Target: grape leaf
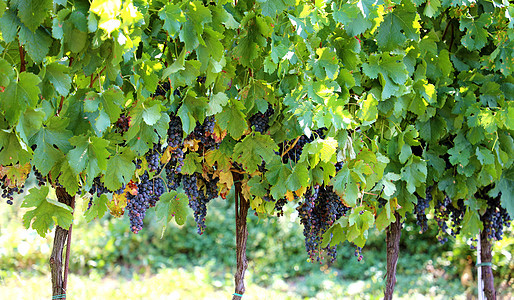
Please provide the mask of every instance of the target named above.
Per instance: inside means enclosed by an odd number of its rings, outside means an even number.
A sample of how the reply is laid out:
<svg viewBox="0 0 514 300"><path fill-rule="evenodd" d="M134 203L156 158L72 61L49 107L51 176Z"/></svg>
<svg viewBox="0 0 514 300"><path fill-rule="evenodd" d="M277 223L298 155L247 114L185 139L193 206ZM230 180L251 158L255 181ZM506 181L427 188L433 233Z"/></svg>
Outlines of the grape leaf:
<svg viewBox="0 0 514 300"><path fill-rule="evenodd" d="M5 116L9 123L13 125L16 124L21 114L29 107L33 107L37 104L40 91L38 86L41 81L35 74L28 72L19 73L19 78L18 82L12 82L6 87L4 92L0 94L0 109L5 111Z"/></svg>
<svg viewBox="0 0 514 300"><path fill-rule="evenodd" d="M265 175L267 180L271 184L270 195L275 199L280 199L284 197L287 193L287 189L286 184L284 184L291 173L291 171L288 166L281 163L278 161L273 164L267 166L268 170Z"/></svg>
<svg viewBox="0 0 514 300"><path fill-rule="evenodd" d="M18 15L20 19L25 25L29 29L33 32L40 26L47 15L49 10L51 10L53 2L52 0L26 0L22 1L19 1L18 10Z"/></svg>
<svg viewBox="0 0 514 300"><path fill-rule="evenodd" d="M108 158L105 174L103 177L103 181L108 189L113 191L117 190L122 187L123 184L128 184L134 174L136 170L136 166L133 162L135 155L131 150L127 148Z"/></svg>
<svg viewBox="0 0 514 300"><path fill-rule="evenodd" d="M416 19L417 14L416 9L410 2L403 2L401 6L397 6L383 17L384 19L378 28L376 37L378 46L384 50L393 50L403 45L403 43L409 39L416 41L419 39L419 33L417 29L419 25Z"/></svg>
<svg viewBox="0 0 514 300"><path fill-rule="evenodd" d="M19 40L21 44L27 52L27 53L34 62L41 63L45 57L48 53L52 44L52 37L44 30L40 28L34 32L30 31L27 27L21 26L19 33Z"/></svg>
<svg viewBox="0 0 514 300"><path fill-rule="evenodd" d="M34 209L26 212L23 217L24 226L28 229L30 227L38 232L40 236L45 237L50 230L54 223L54 218L57 224L57 225L65 229L68 229L72 223L73 219L71 207L52 199L48 198L49 188L48 186L44 186L39 189L37 188L33 188L29 190L29 195L26 196L21 206L23 208L35 207Z"/></svg>
<svg viewBox="0 0 514 300"><path fill-rule="evenodd" d="M401 170L401 174L402 180L406 182L407 186L407 190L411 193L415 193L416 187L422 186L421 185L426 182L427 169L426 162L420 158L416 156L412 155L404 166Z"/></svg>
<svg viewBox="0 0 514 300"><path fill-rule="evenodd" d="M351 206L355 206L356 203L359 196L359 188L356 182L352 176L352 170L348 169L348 164L344 164L342 168L331 181L335 191L344 198L346 203Z"/></svg>
<svg viewBox="0 0 514 300"><path fill-rule="evenodd" d="M211 95L211 97L209 101L208 108L206 112L206 116L207 116L215 115L223 111L223 108L221 108L227 104L229 99L225 93L219 92L219 93Z"/></svg>
<svg viewBox="0 0 514 300"><path fill-rule="evenodd" d="M179 225L184 225L189 211L188 208L189 198L183 193L177 193L176 191L173 191L162 194L160 200L156 203L156 215L159 221L164 224L164 231L168 223L174 218L176 223Z"/></svg>
<svg viewBox="0 0 514 300"><path fill-rule="evenodd" d="M2 34L2 39L7 43L11 43L16 37L18 31L18 27L21 23L17 16L16 15L12 10L6 10L0 20L0 31Z"/></svg>
<svg viewBox="0 0 514 300"><path fill-rule="evenodd" d="M223 110L220 114L216 115L216 119L222 130L227 130L230 135L235 139L239 139L247 128L248 127L243 113L244 107L241 102L236 100L232 100Z"/></svg>
<svg viewBox="0 0 514 300"><path fill-rule="evenodd" d="M91 222L93 219L97 218L99 219L103 217L108 208L107 205L108 200L107 195L103 194L99 197L95 197L93 201L93 204L85 211L84 215L87 222Z"/></svg>
<svg viewBox="0 0 514 300"><path fill-rule="evenodd" d="M77 175L86 169L86 177L91 180L99 174L101 170L105 169L107 165L107 159L110 153L105 149L109 145L109 141L97 137L82 135L70 138L70 142L75 148L69 151L67 154L68 161L75 175Z"/></svg>
<svg viewBox="0 0 514 300"><path fill-rule="evenodd" d="M30 161L31 157L30 153L26 150L26 145L22 144L20 140L14 132L6 132L2 130L0 133L0 165L7 165L19 163L24 164Z"/></svg>
<svg viewBox="0 0 514 300"><path fill-rule="evenodd" d="M232 157L234 161L241 163L243 166L250 174L257 170L259 165L261 165L263 160L267 163L271 162L273 158L278 157L275 153L278 149L278 147L274 141L267 135L262 135L255 131L253 134L247 136L239 143L235 146Z"/></svg>
<svg viewBox="0 0 514 300"><path fill-rule="evenodd" d="M71 87L71 82L72 80L69 74L69 69L65 65L54 62L46 66L45 79L49 81L54 87L59 94L63 96L67 96Z"/></svg>
<svg viewBox="0 0 514 300"><path fill-rule="evenodd" d="M161 9L158 14L159 18L165 22L163 27L168 33L174 39L181 27L181 26L186 20L185 16L178 5L168 2Z"/></svg>
<svg viewBox="0 0 514 300"><path fill-rule="evenodd" d="M486 45L487 41L488 33L485 28L489 26L491 22L491 17L488 13L483 13L477 21L474 18L461 15L459 29L463 32L466 28L466 33L462 39L462 43L467 49L472 50L480 50Z"/></svg>
<svg viewBox="0 0 514 300"><path fill-rule="evenodd" d="M404 63L402 63L404 57L397 55L381 54L383 55L372 55L368 58L368 62L364 63L362 66L363 73L373 79L379 78L383 87L382 94L382 101L394 95L399 96L400 87L405 85L408 78L408 72Z"/></svg>

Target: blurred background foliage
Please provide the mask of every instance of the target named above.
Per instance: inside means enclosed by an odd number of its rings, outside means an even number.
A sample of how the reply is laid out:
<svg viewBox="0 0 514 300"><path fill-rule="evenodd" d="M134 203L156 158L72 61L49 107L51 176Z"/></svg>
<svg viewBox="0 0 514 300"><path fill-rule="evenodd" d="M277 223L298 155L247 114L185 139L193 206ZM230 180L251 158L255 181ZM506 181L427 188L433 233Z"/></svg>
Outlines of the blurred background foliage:
<svg viewBox="0 0 514 300"><path fill-rule="evenodd" d="M78 201L73 230L70 272L75 276L97 280L113 277L123 281L137 280L158 274L168 274L170 281L183 280L188 276L177 276L176 270L194 275L200 269L205 275L198 284L208 286L212 291L231 290L235 265L235 233L233 200L225 200L218 198L208 205L207 230L202 236L198 236L192 215L183 227L170 223L164 232L163 225L155 221L154 209L148 210L144 229L138 234L130 233L128 218L117 219L107 214L102 219L87 223L82 215L88 200ZM251 291L253 285L269 290L282 290L287 293L276 297L286 299L292 292L293 297L305 298L323 296L346 296L354 294L381 296L386 269L385 233L372 230L363 252L364 259L358 263L352 244L339 245L337 261L331 266L310 263L307 259L302 232L293 203L289 203L282 218L274 217L262 220L250 213L248 245L249 271L247 278ZM476 270L474 266L476 251L470 248L469 241L451 238L444 246L437 241L435 220L427 233L420 234L414 218L408 217L405 222L401 240L401 251L398 265L396 295L422 295L433 297L467 298L476 294ZM24 280L49 274L48 260L51 250L53 234L41 239L35 231L24 229L22 222L23 209L19 207L20 199L12 206L4 205L0 211L0 290L7 289L9 278L15 277ZM494 249L495 282L501 295L511 295L514 282L514 237L511 226L503 240L495 243ZM50 292L49 276L46 289Z"/></svg>

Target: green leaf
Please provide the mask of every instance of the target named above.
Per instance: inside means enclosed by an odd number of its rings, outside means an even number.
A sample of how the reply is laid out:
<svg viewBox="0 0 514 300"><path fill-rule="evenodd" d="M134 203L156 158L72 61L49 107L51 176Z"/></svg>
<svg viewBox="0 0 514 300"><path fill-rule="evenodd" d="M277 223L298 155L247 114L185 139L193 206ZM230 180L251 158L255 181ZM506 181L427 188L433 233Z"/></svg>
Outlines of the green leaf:
<svg viewBox="0 0 514 300"><path fill-rule="evenodd" d="M143 106L143 112L142 116L145 123L151 126L155 124L161 117L161 108L160 101L153 101Z"/></svg>
<svg viewBox="0 0 514 300"><path fill-rule="evenodd" d="M67 96L71 88L71 84L72 80L69 74L69 68L62 64L55 62L46 66L45 78L53 85L55 89L59 94L63 96Z"/></svg>
<svg viewBox="0 0 514 300"><path fill-rule="evenodd" d="M40 109L36 110L31 109L27 109L20 117L18 124L16 127L16 131L18 132L20 137L24 143L29 144L29 140L33 137L32 136L38 132L42 125L45 117L45 113Z"/></svg>
<svg viewBox="0 0 514 300"><path fill-rule="evenodd" d="M128 183L132 178L136 171L136 167L133 162L135 155L131 150L127 148L117 153L109 158L107 162L107 167L105 172L105 176L103 176L103 181L108 189L114 191L120 189L123 185Z"/></svg>
<svg viewBox="0 0 514 300"><path fill-rule="evenodd" d="M57 117L50 117L45 123L45 126L41 127L35 135L30 140L30 145L34 145L38 146L34 152L34 157L33 162L37 169L45 176L59 160L63 157L63 153L67 153L72 147L68 140L73 135L72 132L66 129L69 123L69 119Z"/></svg>
<svg viewBox="0 0 514 300"><path fill-rule="evenodd" d="M85 211L84 215L87 222L91 222L92 220L96 218L100 219L104 216L108 209L107 202L108 204L109 200L105 194L103 194L99 197L95 198L91 207Z"/></svg>
<svg viewBox="0 0 514 300"><path fill-rule="evenodd" d="M406 185L408 192L413 193L416 191L416 187L420 186L426 182L427 169L426 162L420 158L413 155L404 166L401 170L401 174L402 180L406 182Z"/></svg>
<svg viewBox="0 0 514 300"><path fill-rule="evenodd" d="M483 230L483 225L480 219L480 217L477 211L475 210L471 210L470 207L467 207L462 223L462 230L461 234L465 235L466 236L472 236L474 237L480 233L480 230Z"/></svg>
<svg viewBox="0 0 514 300"><path fill-rule="evenodd" d="M190 152L188 153L187 153L184 159L184 164L182 168L181 169L181 173L191 175L196 172L200 172L200 174L202 170L202 166L201 163L202 159L197 152Z"/></svg>
<svg viewBox="0 0 514 300"><path fill-rule="evenodd" d="M33 107L38 103L40 91L38 84L42 81L35 74L28 72L19 73L19 78L18 82L11 82L4 92L0 94L0 110L5 111L5 116L11 125L16 124L21 114L29 107Z"/></svg>
<svg viewBox="0 0 514 300"><path fill-rule="evenodd" d="M69 164L68 160L63 160L65 161L62 161L61 167L59 171L59 175L58 179L60 184L65 188L67 193L71 195L75 195L79 189L78 178L78 177L75 173L74 169ZM54 174L53 170L51 174Z"/></svg>
<svg viewBox="0 0 514 300"><path fill-rule="evenodd" d="M76 147L67 153L68 161L75 175L77 175L86 169L86 177L91 178L95 178L102 170L106 169L109 153L106 149L110 142L98 137L82 135L80 136L75 136L70 139L70 143Z"/></svg>
<svg viewBox="0 0 514 300"><path fill-rule="evenodd" d="M298 163L293 169L285 184L286 184L288 190L292 191L296 191L303 187L305 187L309 186L310 179L309 175L309 171L306 164Z"/></svg>
<svg viewBox="0 0 514 300"><path fill-rule="evenodd" d="M257 170L259 165L261 165L263 160L267 163L270 163L276 156L275 151L278 151L278 145L273 141L269 135L261 135L259 132L255 132L247 136L239 143L237 143L234 149L232 157L234 161L241 163L243 167L248 173L252 173Z"/></svg>
<svg viewBox="0 0 514 300"><path fill-rule="evenodd" d="M160 198L156 205L156 216L159 221L164 224L164 230L167 224L174 218L176 223L179 225L184 225L187 218L188 212L188 206L189 200L187 196L183 193L177 193L176 191L173 191L162 194Z"/></svg>
<svg viewBox="0 0 514 300"><path fill-rule="evenodd" d="M278 161L273 164L268 166L268 170L265 174L266 178L271 186L270 192L271 196L275 199L280 199L284 197L287 192L287 188L285 183L291 172L287 165L284 165Z"/></svg>
<svg viewBox="0 0 514 300"><path fill-rule="evenodd" d="M352 177L352 171L348 168L348 164L344 164L342 168L331 181L335 191L341 196L345 199L346 203L351 206L355 206L357 202L359 195L359 188L356 181Z"/></svg>
<svg viewBox="0 0 514 300"><path fill-rule="evenodd" d="M165 22L163 27L168 33L172 38L175 38L180 29L181 26L186 20L185 16L178 5L168 2L161 9L158 14L159 18Z"/></svg>
<svg viewBox="0 0 514 300"><path fill-rule="evenodd" d="M20 19L25 25L29 29L34 32L43 22L46 17L48 12L51 10L53 2L52 0L24 0L18 2L18 15Z"/></svg>
<svg viewBox="0 0 514 300"><path fill-rule="evenodd" d="M476 20L463 14L460 19L460 24L459 29L463 32L466 28L466 33L461 41L466 48L470 50L480 50L486 45L487 41L488 33L485 28L489 26L491 22L491 17L488 13L483 13L478 20Z"/></svg>
<svg viewBox="0 0 514 300"><path fill-rule="evenodd" d="M228 102L228 97L225 93L219 92L219 93L211 95L206 113L207 116L215 115L221 112L222 112L223 108L222 107L226 105Z"/></svg>
<svg viewBox="0 0 514 300"><path fill-rule="evenodd" d="M400 87L404 86L409 77L409 73L406 68L406 66L403 62L403 57L400 55L391 55L387 54L377 55L374 54L369 57L367 62L362 65L362 69L364 74L373 79L379 78L383 87L381 99L384 100L389 98L394 95L399 97Z"/></svg>
<svg viewBox="0 0 514 300"><path fill-rule="evenodd" d="M30 161L31 157L30 153L27 151L26 146L20 140L14 132L7 132L3 130L0 130L0 165L9 165L18 163L22 164L26 164Z"/></svg>
<svg viewBox="0 0 514 300"><path fill-rule="evenodd" d="M45 58L49 51L52 44L52 37L44 30L40 28L34 32L30 31L27 27L21 26L19 33L19 39L20 43L25 49L32 60L37 63L41 63Z"/></svg>
<svg viewBox="0 0 514 300"><path fill-rule="evenodd" d="M363 121L373 121L377 119L378 115L378 101L371 93L369 94L368 94L366 98L362 97L360 103L361 109L357 112L357 116Z"/></svg>
<svg viewBox="0 0 514 300"><path fill-rule="evenodd" d="M87 112L97 112L98 110L102 111L106 113L111 123L116 122L121 114L121 107L125 100L123 93L117 86L116 87L112 87L102 93L91 92L87 93L84 102L84 110Z"/></svg>
<svg viewBox="0 0 514 300"><path fill-rule="evenodd" d="M369 11L366 6L361 4L371 1L358 1L359 5L355 3L345 3L338 8L335 2L332 3L333 15L334 20L343 24L346 31L350 36L357 36L363 33L370 28L373 24L371 20L373 18L369 18L370 9ZM365 16L360 8L362 7L363 11L367 12ZM375 8L372 13L375 14ZM366 7L366 11L364 8Z"/></svg>
<svg viewBox="0 0 514 300"><path fill-rule="evenodd" d="M13 42L16 37L18 30L18 26L21 24L20 21L16 15L12 10L6 10L0 20L0 31L2 34L2 38L6 43L10 43Z"/></svg>
<svg viewBox="0 0 514 300"><path fill-rule="evenodd" d="M68 229L72 223L73 219L71 207L64 204L48 198L49 188L46 186L39 188L33 188L29 190L29 195L26 196L21 206L23 208L35 207L34 209L26 212L23 217L24 226L28 229L30 227L38 232L40 236L45 237L52 227L55 219L56 224L64 229Z"/></svg>
<svg viewBox="0 0 514 300"><path fill-rule="evenodd" d="M223 130L227 130L230 135L235 139L239 139L247 128L248 127L245 118L245 116L242 111L244 108L243 104L239 101L233 99L230 104L224 107L223 111L215 116L218 123Z"/></svg>
<svg viewBox="0 0 514 300"><path fill-rule="evenodd" d="M404 2L401 6L397 6L383 17L384 19L377 30L377 34L376 37L378 46L384 50L393 50L403 45L408 39L416 41L419 40L419 33L416 26L420 26L416 20L417 15L416 10L412 3Z"/></svg>
<svg viewBox="0 0 514 300"><path fill-rule="evenodd" d="M258 0L256 1L260 3L262 11L262 15L264 16L268 16L272 18L275 18L277 14L281 13L289 7L291 6L294 7L295 5L295 1L289 0L270 0L272 1L264 0Z"/></svg>

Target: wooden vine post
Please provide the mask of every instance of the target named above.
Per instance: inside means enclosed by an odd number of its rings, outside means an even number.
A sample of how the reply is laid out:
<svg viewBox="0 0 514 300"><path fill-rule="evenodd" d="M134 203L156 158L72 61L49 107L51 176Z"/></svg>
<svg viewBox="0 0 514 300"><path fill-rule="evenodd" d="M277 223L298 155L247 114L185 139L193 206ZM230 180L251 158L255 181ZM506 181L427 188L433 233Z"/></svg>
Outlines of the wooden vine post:
<svg viewBox="0 0 514 300"><path fill-rule="evenodd" d="M483 291L486 299L491 300L496 300L496 293L494 285L494 279L492 271L492 264L491 266L492 258L492 245L487 233L484 229L480 234L480 242L479 240L481 250L480 253L480 259L481 257L479 268L481 268L481 271L483 283Z"/></svg>
<svg viewBox="0 0 514 300"><path fill-rule="evenodd" d="M242 196L240 179L242 178L241 174L233 173L235 185L235 207L236 229L236 253L237 267L235 275L235 292L232 299L237 300L241 299L245 291L244 278L245 273L248 266L248 261L246 255L246 250L248 234L247 223L247 215L249 207L249 202Z"/></svg>
<svg viewBox="0 0 514 300"><path fill-rule="evenodd" d="M387 259L386 286L384 294L384 300L391 300L393 297L394 289L396 281L396 270L399 254L399 246L401 234L402 225L400 216L398 212L395 212L396 221L388 226L386 230Z"/></svg>
<svg viewBox="0 0 514 300"><path fill-rule="evenodd" d="M52 252L50 258L50 263L52 286L52 299L66 299L66 294L70 248L72 224L71 223L69 230L67 230L59 226L56 227ZM58 201L74 208L75 197L68 194L63 187L56 187L56 193ZM67 243L65 262L63 271L63 250L66 243Z"/></svg>

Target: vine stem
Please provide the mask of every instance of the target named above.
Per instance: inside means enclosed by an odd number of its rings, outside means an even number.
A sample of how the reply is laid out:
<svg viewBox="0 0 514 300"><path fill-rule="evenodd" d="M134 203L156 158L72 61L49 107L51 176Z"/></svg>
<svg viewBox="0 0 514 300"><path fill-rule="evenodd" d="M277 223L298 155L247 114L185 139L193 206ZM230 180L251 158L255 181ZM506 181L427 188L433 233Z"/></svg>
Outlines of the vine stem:
<svg viewBox="0 0 514 300"><path fill-rule="evenodd" d="M395 212L396 221L392 223L387 227L386 232L387 258L386 287L384 293L384 300L391 300L393 297L394 289L396 282L396 271L399 254L399 246L401 234L402 225L400 216L398 212Z"/></svg>
<svg viewBox="0 0 514 300"><path fill-rule="evenodd" d="M236 226L236 254L237 266L236 273L234 277L235 281L235 291L232 300L240 300L245 291L244 278L245 273L248 266L248 261L246 255L246 247L248 235L247 222L247 215L249 207L249 202L242 196L240 180L242 176L237 173L233 173L235 185L235 204Z"/></svg>
<svg viewBox="0 0 514 300"><path fill-rule="evenodd" d="M64 283L63 276L63 265L62 261L63 257L63 250L67 240L69 231L59 226L57 226L55 230L55 236L52 251L49 262L50 264L52 287L52 293L53 297L59 297L59 299L66 299L66 287ZM67 193L63 187L56 187L56 193L58 201L72 207L74 201L74 197ZM67 268L65 268L65 273L67 273ZM69 245L67 251L68 253Z"/></svg>
<svg viewBox="0 0 514 300"><path fill-rule="evenodd" d="M24 50L22 45L20 43L19 47L20 65L20 73L26 71L26 66L25 55Z"/></svg>
<svg viewBox="0 0 514 300"><path fill-rule="evenodd" d="M63 287L66 292L67 289L67 283L69 267L69 261L71 245L71 241L72 229L73 223L71 223L68 232L66 248L66 254L65 259L64 272ZM75 197L73 197L71 202L72 214L72 218L73 216L75 205Z"/></svg>
<svg viewBox="0 0 514 300"><path fill-rule="evenodd" d="M483 264L490 264L492 260L492 246L491 241L489 238L486 230L482 230L480 233L480 241L479 241L481 248L481 254L480 252L482 266L479 267L482 269L483 291L486 299L491 300L495 300L497 295L496 296L496 291L494 285L494 277L492 271L492 266Z"/></svg>

